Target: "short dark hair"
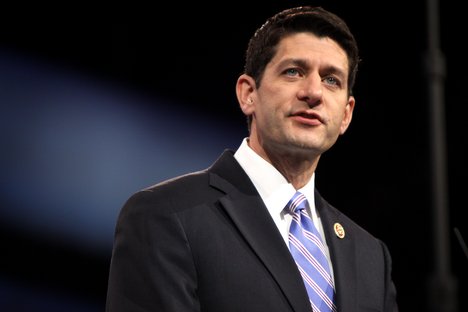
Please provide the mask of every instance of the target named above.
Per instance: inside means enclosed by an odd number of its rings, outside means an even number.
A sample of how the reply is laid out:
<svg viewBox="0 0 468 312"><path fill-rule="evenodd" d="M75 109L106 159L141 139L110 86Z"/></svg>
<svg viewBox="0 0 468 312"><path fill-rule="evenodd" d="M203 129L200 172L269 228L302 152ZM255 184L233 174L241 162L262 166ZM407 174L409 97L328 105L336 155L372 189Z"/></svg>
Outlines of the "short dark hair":
<svg viewBox="0 0 468 312"><path fill-rule="evenodd" d="M252 77L255 81L257 88L261 85L262 78L266 67L276 53L278 43L285 37L298 32L308 32L320 37L328 37L335 41L347 54L349 66L348 83L348 94L351 95L354 85L360 59L357 43L347 24L338 16L320 7L304 6L286 9L269 18L254 34L250 39L245 55L244 73ZM250 117L248 117L249 128L250 126Z"/></svg>
<svg viewBox="0 0 468 312"><path fill-rule="evenodd" d="M277 46L280 40L289 35L300 32L309 32L319 37L329 37L335 41L344 49L348 56L349 66L348 88L350 92L353 88L359 61L358 48L355 38L344 21L336 15L320 7L302 6L284 10L269 18L254 34L250 39L246 52L245 59L244 72L254 78L258 86L261 82L265 68L275 54Z"/></svg>

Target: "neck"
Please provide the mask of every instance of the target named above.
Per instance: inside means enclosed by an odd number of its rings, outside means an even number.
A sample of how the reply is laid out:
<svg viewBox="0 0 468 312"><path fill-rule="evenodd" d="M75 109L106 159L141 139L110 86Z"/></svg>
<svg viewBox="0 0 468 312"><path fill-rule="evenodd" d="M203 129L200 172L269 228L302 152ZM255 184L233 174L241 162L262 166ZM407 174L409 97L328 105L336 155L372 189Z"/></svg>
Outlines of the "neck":
<svg viewBox="0 0 468 312"><path fill-rule="evenodd" d="M320 156L321 155L315 155L311 150L300 150L292 151L288 149L271 148L269 149L264 146L257 144L249 144L249 146L259 155L274 166L286 179L290 183L293 185L296 190L301 188L309 182L313 175L317 166Z"/></svg>
<svg viewBox="0 0 468 312"><path fill-rule="evenodd" d="M295 156L282 155L272 155L267 159L294 187L297 190L305 186L309 182L313 175L317 166L318 158L313 159L309 159L299 158Z"/></svg>

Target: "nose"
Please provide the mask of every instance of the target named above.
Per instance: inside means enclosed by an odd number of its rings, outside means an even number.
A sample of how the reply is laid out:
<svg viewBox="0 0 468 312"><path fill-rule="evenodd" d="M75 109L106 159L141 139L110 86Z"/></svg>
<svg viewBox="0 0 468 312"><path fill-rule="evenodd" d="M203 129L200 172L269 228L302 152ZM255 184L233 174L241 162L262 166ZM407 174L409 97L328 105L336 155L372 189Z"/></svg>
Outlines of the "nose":
<svg viewBox="0 0 468 312"><path fill-rule="evenodd" d="M321 102L323 94L323 90L322 79L319 74L311 74L301 81L301 84L297 94L299 100L307 102L309 106L316 106Z"/></svg>

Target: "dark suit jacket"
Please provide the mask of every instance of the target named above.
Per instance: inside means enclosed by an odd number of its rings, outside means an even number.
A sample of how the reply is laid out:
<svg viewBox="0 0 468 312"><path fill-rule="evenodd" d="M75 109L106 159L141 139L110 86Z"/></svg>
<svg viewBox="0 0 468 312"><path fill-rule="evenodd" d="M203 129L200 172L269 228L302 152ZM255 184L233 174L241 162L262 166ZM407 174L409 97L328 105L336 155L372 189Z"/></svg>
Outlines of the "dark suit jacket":
<svg viewBox="0 0 468 312"><path fill-rule="evenodd" d="M109 276L106 312L126 311L181 312L193 311L212 312L284 312L288 311L310 312L311 308L303 282L292 257L285 243L254 186L233 156L232 151L225 151L217 161L207 170L182 176L159 184L134 194L125 204L118 218ZM391 260L388 250L382 242L372 236L328 203L316 192L316 206L321 216L333 264L338 312L397 311L395 288L391 278ZM332 228L335 221L342 225L346 233L345 238L339 239Z"/></svg>

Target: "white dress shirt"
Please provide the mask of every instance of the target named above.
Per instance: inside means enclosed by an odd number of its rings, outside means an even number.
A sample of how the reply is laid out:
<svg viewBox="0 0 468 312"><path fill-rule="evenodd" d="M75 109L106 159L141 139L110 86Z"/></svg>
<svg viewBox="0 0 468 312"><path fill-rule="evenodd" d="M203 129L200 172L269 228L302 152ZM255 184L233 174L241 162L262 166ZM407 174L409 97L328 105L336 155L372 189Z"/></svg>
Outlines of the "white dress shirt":
<svg viewBox="0 0 468 312"><path fill-rule="evenodd" d="M250 178L260 195L284 240L287 246L289 247L288 239L289 227L292 220L292 216L284 210L288 202L292 198L296 191L292 184L288 182L282 174L272 165L260 156L248 146L247 138L244 139L234 155L235 158ZM314 186L315 172L309 182L302 188L298 190L304 194L309 203L310 210L307 211L311 217L315 225L322 237L327 259L330 265L332 276L333 278L333 267L330 258L328 247L326 243L322 224L315 207Z"/></svg>

